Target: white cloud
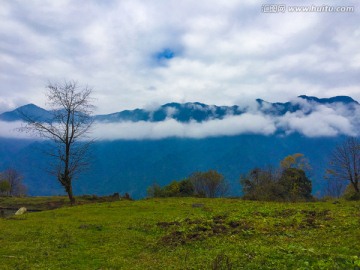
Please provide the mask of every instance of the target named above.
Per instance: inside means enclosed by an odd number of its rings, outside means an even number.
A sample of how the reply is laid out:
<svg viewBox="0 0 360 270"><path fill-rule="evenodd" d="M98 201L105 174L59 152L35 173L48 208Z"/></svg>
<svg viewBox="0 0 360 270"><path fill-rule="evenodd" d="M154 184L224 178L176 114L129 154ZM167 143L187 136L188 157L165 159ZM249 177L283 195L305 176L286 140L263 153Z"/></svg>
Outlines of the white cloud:
<svg viewBox="0 0 360 270"><path fill-rule="evenodd" d="M309 115L287 114L282 118L280 120L280 126L284 126L288 133L298 132L303 134L308 137L321 137L336 136L341 134L350 135L355 135L354 128L348 119L342 116L331 114L327 114L318 112L314 112Z"/></svg>
<svg viewBox="0 0 360 270"><path fill-rule="evenodd" d="M230 116L221 120L211 120L200 123L196 122L184 123L178 122L172 118L161 122L143 122L145 121L135 122L105 123L96 123L92 132L92 136L101 140L128 139L161 139L170 137L189 138L200 138L222 136L228 136L240 134L259 134L268 135L273 134L276 128L272 120L264 115L246 114L238 116Z"/></svg>
<svg viewBox="0 0 360 270"><path fill-rule="evenodd" d="M224 136L230 136L244 134L274 135L278 132L288 134L295 133L300 133L307 137L328 137L342 135L355 136L359 135L360 119L360 105L345 105L341 103L325 104L320 104L298 98L292 101L292 105L299 105L301 109L294 112L288 112L284 115L270 114L266 114L262 111L271 109L271 103L263 103L263 106L256 106L252 104L243 108L246 112L240 115L234 115L230 114L223 119L212 119L202 122L191 121L187 123L182 123L170 118L173 114L178 113L176 109L167 108L167 117L164 121L158 122L148 122L144 121L134 122L95 122L90 136L99 140L112 140L123 139L127 140L158 139L162 139L171 137L186 138L200 138ZM15 130L21 126L21 122L0 122L0 137L17 138L35 138L30 134L20 133ZM197 105L195 105L197 109L202 109Z"/></svg>
<svg viewBox="0 0 360 270"><path fill-rule="evenodd" d="M166 110L166 114L167 118L170 118L177 113L178 113L178 110L176 108L172 107L167 107Z"/></svg>
<svg viewBox="0 0 360 270"><path fill-rule="evenodd" d="M20 121L12 122L0 121L0 137L5 138L25 139L33 139L35 138L33 134L26 133L22 132L19 132L17 129L21 127L22 127L23 123Z"/></svg>
<svg viewBox="0 0 360 270"><path fill-rule="evenodd" d="M298 132L303 134L308 137L336 136L341 135L355 136L358 135L357 129L360 123L357 114L353 111L349 111L348 108L340 104L334 104L326 106L322 105L318 105L311 107L309 103L305 102L300 105L305 109L292 113L287 113L282 117L278 119L278 127L284 129L289 133Z"/></svg>

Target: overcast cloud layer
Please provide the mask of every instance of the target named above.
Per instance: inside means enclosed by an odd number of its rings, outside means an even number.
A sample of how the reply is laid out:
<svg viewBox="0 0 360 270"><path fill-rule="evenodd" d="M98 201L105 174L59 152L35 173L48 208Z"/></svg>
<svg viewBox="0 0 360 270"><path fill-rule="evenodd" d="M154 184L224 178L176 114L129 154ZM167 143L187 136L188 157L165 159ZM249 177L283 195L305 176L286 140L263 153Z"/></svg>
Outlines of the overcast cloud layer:
<svg viewBox="0 0 360 270"><path fill-rule="evenodd" d="M223 119L214 119L202 122L192 121L188 123L179 122L173 119L170 114L166 120L159 122L147 122L143 121L135 122L95 122L90 137L99 140L112 140L123 139L127 140L160 139L176 137L179 138L194 138L198 139L208 137L229 136L244 134L250 134L286 136L293 133L299 133L307 137L329 137L342 135L353 136L360 136L360 105L351 104L346 106L342 103L322 104L305 101L299 98L293 100L292 103L301 105L301 109L295 112L288 112L282 116L277 115L265 114L261 105L247 107L246 112L240 115L229 115ZM0 122L1 127L0 132L0 137L15 138L35 138L30 134L18 133L15 129L21 126L22 122ZM265 107L268 106L265 102Z"/></svg>
<svg viewBox="0 0 360 270"><path fill-rule="evenodd" d="M281 1L287 5L309 5L354 6L355 12L337 13L313 12L268 14L261 12L262 5L270 2L235 0L222 1L204 0L195 1L185 0L146 0L101 1L89 0L33 0L29 1L11 0L0 0L0 113L31 102L45 108L44 87L48 81L71 79L93 87L99 113L109 113L125 109L142 108L173 101L177 102L198 101L209 104L230 105L260 98L270 101L284 101L301 94L328 97L338 95L348 95L360 101L360 46L359 1L338 0L314 1ZM294 129L302 125L300 121L292 124Z"/></svg>

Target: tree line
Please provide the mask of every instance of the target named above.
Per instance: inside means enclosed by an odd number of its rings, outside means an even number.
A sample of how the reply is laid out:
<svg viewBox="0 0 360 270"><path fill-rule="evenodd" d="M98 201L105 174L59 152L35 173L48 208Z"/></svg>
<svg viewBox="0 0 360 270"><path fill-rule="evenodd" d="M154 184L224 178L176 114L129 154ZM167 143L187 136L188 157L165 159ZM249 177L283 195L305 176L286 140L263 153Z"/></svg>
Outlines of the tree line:
<svg viewBox="0 0 360 270"><path fill-rule="evenodd" d="M253 200L282 201L312 200L312 187L311 182L304 172L310 168L307 159L301 154L295 154L285 158L281 163L280 168L274 168L270 167L265 169L259 168L255 168L248 173L240 176L240 182L242 186L243 198ZM213 169L206 172L196 172L192 174L187 178L179 181L173 181L168 185L161 187L155 184L148 188L148 195L151 197L186 197L190 196L212 198L219 197L223 197L227 195L229 190L229 186L223 175Z"/></svg>
<svg viewBox="0 0 360 270"><path fill-rule="evenodd" d="M190 196L203 197L209 198L222 197L226 195L228 191L228 184L225 180L223 175L214 170L210 170L206 172L196 172L192 174L188 178L178 181L173 181L168 185L161 187L155 183L148 188L147 192L150 197L186 197Z"/></svg>
<svg viewBox="0 0 360 270"><path fill-rule="evenodd" d="M284 158L277 167L270 166L263 168L258 167L254 168L247 173L241 175L239 181L242 187L243 198L248 200L271 201L311 201L315 199L312 194L312 183L310 179L311 171L312 170L308 159L302 153L295 153ZM348 138L341 144L336 147L331 155L327 171L325 177L326 182L324 195L337 198L343 195L345 199L356 200L360 199L359 189L360 169L360 141L355 138ZM218 197L223 197L227 195L229 186L223 175L214 170L210 170L206 172L195 172L187 178L179 181L173 181L169 184L162 187L157 184L154 184L148 188L148 197L186 197L191 196L211 198Z"/></svg>

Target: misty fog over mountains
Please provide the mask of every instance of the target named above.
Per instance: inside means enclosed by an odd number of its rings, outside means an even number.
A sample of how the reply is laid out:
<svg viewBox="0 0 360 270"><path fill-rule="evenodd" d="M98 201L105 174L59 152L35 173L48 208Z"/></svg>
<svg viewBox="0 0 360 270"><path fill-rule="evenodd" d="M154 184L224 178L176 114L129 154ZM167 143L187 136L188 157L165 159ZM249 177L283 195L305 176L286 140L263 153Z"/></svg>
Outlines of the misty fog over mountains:
<svg viewBox="0 0 360 270"><path fill-rule="evenodd" d="M309 137L335 136L342 135L356 136L360 122L360 106L358 102L349 97L341 96L321 99L303 95L289 102L283 103L272 103L259 99L250 104L243 105L225 106L208 105L197 102L191 103L169 103L150 110L141 109L127 110L111 114L94 116L95 124L93 132L95 138L108 140L117 139L159 139L172 137L185 138L199 138L223 136L230 136L242 134L259 134L266 135L299 133ZM1 137L12 137L5 133L22 119L19 110L39 120L48 121L51 117L51 113L30 103L13 111L0 114L0 120L5 127L1 132Z"/></svg>

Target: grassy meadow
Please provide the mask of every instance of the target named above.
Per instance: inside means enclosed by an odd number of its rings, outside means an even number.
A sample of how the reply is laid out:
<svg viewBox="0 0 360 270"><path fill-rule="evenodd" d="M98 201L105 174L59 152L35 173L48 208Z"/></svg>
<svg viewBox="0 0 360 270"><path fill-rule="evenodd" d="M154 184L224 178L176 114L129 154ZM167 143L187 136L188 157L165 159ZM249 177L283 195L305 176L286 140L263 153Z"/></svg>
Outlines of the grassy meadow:
<svg viewBox="0 0 360 270"><path fill-rule="evenodd" d="M0 269L360 269L360 203L344 201L336 202L288 203L260 202L246 201L239 199L168 198L133 201L126 200L111 202L85 204L72 207L66 206L57 209L30 213L0 219ZM11 205L45 205L65 200L56 198L33 198L0 200L0 207Z"/></svg>

